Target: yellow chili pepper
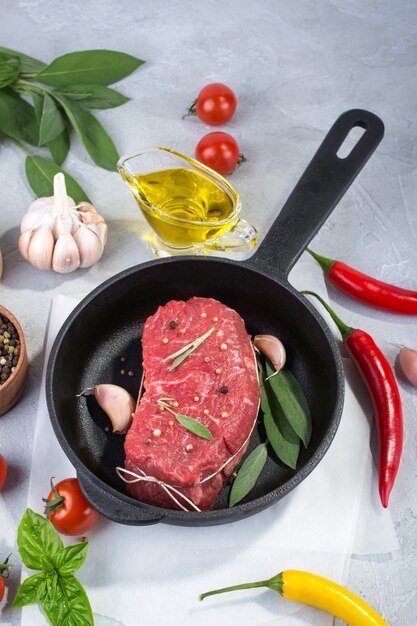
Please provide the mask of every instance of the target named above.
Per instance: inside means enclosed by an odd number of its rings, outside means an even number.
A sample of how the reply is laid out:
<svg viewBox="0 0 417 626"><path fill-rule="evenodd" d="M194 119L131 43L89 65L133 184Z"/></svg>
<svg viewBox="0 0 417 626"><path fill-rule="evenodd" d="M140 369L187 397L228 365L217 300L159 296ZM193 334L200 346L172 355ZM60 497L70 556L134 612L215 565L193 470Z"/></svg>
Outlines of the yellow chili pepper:
<svg viewBox="0 0 417 626"><path fill-rule="evenodd" d="M267 587L277 592L287 599L294 601L308 604L321 609L341 619L351 626L388 626L387 622L369 605L363 600L340 585L328 579L308 572L296 570L286 570L267 580L233 586L215 590L204 593L199 596L200 601L208 596L231 591L259 587Z"/></svg>

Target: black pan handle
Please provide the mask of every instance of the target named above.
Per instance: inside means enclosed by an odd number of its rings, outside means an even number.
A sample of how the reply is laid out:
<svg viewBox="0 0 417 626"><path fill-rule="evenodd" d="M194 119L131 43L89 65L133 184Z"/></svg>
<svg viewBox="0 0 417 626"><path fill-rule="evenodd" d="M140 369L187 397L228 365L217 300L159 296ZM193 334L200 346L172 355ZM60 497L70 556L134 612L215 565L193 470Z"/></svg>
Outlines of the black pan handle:
<svg viewBox="0 0 417 626"><path fill-rule="evenodd" d="M77 476L81 489L87 499L95 509L105 517L118 523L129 525L147 525L156 523L161 521L166 517L158 512L151 506L137 504L137 505L131 504L128 499L122 500L123 496L119 493L117 497L106 490L106 491L98 484L85 474L78 471Z"/></svg>
<svg viewBox="0 0 417 626"><path fill-rule="evenodd" d="M366 110L355 109L344 112L334 123L294 189L256 252L246 263L274 276L287 277L289 272L303 251L327 218L383 138L384 126L380 118ZM355 127L360 127L365 130L346 158L336 156L339 149L350 132Z"/></svg>

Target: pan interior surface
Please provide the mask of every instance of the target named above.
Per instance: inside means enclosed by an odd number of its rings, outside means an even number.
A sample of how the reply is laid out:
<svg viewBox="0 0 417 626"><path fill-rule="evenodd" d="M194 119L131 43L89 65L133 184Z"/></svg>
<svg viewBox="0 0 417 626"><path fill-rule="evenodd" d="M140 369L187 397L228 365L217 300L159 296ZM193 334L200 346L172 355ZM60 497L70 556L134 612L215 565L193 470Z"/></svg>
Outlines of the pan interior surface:
<svg viewBox="0 0 417 626"><path fill-rule="evenodd" d="M127 270L96 289L79 306L62 329L54 345L48 367L47 393L51 420L59 441L80 474L87 470L99 480L101 490L110 487L126 495L124 484L115 473L115 467L124 465L124 436L112 434L107 416L92 397L76 397L83 389L102 383L111 383L125 387L136 399L142 375L141 335L144 322L158 307L173 299L184 300L197 296L214 298L235 309L244 320L249 335L270 334L278 336L286 346L288 367L300 381L309 402L313 423L312 437L307 450L302 445L296 471L291 470L278 461L271 450L267 464L256 485L244 501L241 517L266 506L286 493L305 477L324 455L336 431L340 417L342 397L340 369L330 335L325 325L284 281L276 281L246 266L215 259L176 259L172 262L153 263ZM216 502L214 509L227 509L230 485L226 485ZM253 448L266 437L260 424L255 429L249 449Z"/></svg>

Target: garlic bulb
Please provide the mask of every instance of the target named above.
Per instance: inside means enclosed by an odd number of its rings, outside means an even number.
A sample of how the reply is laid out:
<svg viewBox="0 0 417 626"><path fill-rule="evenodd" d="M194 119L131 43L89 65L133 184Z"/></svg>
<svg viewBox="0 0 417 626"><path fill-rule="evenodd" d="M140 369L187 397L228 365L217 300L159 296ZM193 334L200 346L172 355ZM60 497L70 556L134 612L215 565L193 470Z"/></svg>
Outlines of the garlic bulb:
<svg viewBox="0 0 417 626"><path fill-rule="evenodd" d="M40 198L32 203L22 220L20 228L19 249L22 256L38 269L52 269L59 273L69 273L80 267L85 268L93 265L101 258L107 238L107 227L103 218L90 203L85 202L75 205L73 199L67 196L64 175L60 173L54 176L54 195L50 197Z"/></svg>

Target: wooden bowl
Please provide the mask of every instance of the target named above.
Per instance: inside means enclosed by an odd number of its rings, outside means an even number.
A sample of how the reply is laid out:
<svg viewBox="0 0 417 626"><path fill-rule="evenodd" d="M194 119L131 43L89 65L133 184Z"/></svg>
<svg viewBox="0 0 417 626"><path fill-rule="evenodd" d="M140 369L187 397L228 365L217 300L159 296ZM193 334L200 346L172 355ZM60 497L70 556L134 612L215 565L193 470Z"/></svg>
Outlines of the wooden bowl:
<svg viewBox="0 0 417 626"><path fill-rule="evenodd" d="M28 359L25 340L22 328L13 314L4 307L0 305L0 314L6 317L15 328L18 334L20 343L20 352L18 362L14 371L3 385L0 386L0 416L5 413L14 406L22 394L27 374L28 364Z"/></svg>

